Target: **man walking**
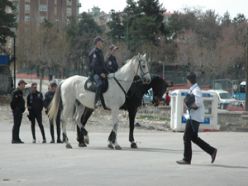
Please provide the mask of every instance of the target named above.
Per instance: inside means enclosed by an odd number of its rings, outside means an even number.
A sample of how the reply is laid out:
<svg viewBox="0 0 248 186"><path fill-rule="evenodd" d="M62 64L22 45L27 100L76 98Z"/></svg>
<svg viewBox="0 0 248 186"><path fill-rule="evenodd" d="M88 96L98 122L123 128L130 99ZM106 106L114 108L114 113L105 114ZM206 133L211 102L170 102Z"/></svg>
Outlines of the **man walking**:
<svg viewBox="0 0 248 186"><path fill-rule="evenodd" d="M11 103L10 101L10 106L12 110L13 115L14 123L12 131L12 142L13 144L17 144L24 143L19 137L19 133L22 119L23 112L25 111L25 101L23 97L23 90L25 89L25 85L27 84L24 80L20 80L18 83L18 85L17 89L13 91L12 96Z"/></svg>
<svg viewBox="0 0 248 186"><path fill-rule="evenodd" d="M195 73L191 72L186 76L188 86L190 87L189 90L189 94L188 98L190 99L185 100L185 103L187 107L188 111L188 117L185 128L183 140L184 140L184 156L182 160L177 161L178 164L191 164L192 154L192 152L191 141L198 145L198 146L206 152L211 156L211 163L214 163L216 157L217 151L217 149L211 146L200 138L199 136L198 138L198 131L200 123L204 121L204 108L201 90L200 89L196 81L196 77Z"/></svg>

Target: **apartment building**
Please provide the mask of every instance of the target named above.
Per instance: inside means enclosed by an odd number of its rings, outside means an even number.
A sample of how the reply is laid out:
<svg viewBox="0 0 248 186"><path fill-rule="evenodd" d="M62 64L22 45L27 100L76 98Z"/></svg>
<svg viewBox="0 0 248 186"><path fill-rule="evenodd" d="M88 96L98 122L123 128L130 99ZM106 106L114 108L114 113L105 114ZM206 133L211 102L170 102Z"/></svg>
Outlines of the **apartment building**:
<svg viewBox="0 0 248 186"><path fill-rule="evenodd" d="M20 32L24 31L25 27L35 28L41 24L46 19L51 22L57 25L58 29L62 29L66 24L71 16L77 17L79 13L79 8L81 5L78 0L10 0L17 6L16 11L18 27L18 32Z"/></svg>

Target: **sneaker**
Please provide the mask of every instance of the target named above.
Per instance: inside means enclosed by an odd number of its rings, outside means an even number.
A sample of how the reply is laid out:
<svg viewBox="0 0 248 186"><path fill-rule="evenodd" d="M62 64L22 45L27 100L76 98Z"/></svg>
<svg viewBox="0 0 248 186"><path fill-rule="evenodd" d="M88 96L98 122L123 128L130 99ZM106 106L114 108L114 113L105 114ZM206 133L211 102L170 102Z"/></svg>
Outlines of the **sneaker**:
<svg viewBox="0 0 248 186"><path fill-rule="evenodd" d="M50 143L55 143L55 141L53 140L51 140Z"/></svg>
<svg viewBox="0 0 248 186"><path fill-rule="evenodd" d="M176 161L177 164L186 165L187 164L191 164L191 162L187 161L183 159L183 160Z"/></svg>
<svg viewBox="0 0 248 186"><path fill-rule="evenodd" d="M213 153L211 155L211 163L214 163L216 157L217 151L217 149L215 149Z"/></svg>
<svg viewBox="0 0 248 186"><path fill-rule="evenodd" d="M64 143L59 139L57 139L57 143Z"/></svg>
<svg viewBox="0 0 248 186"><path fill-rule="evenodd" d="M43 139L42 143L44 143L42 144L46 143L46 139Z"/></svg>
<svg viewBox="0 0 248 186"><path fill-rule="evenodd" d="M33 139L32 143L36 143L36 141L37 140Z"/></svg>

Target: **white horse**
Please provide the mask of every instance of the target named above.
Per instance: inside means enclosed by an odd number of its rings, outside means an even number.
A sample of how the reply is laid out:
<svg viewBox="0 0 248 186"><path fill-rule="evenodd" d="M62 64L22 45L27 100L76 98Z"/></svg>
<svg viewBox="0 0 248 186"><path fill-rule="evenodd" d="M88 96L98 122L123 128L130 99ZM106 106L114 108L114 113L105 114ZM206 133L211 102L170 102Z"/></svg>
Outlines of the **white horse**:
<svg viewBox="0 0 248 186"><path fill-rule="evenodd" d="M113 126L112 133L112 139L111 143L115 149L122 149L117 142L118 118L119 108L124 104L126 97L126 93L129 89L133 81L134 76L138 75L144 83L148 83L152 80L148 70L146 55L140 55L140 54L127 61L127 63L116 72L108 75L108 89L103 95L105 102L106 106L111 109ZM84 85L88 77L80 76L76 75L68 78L61 83L57 89L53 99L51 103L48 115L50 119L55 119L57 115L61 101L62 103L62 107L61 118L63 134L65 138L66 144L66 148L72 148L66 133L66 125L69 119L73 119L76 107L77 112L83 112L83 108L87 107L94 110L95 93L84 89ZM81 121L76 124L82 129ZM77 105L81 105L81 106L77 108ZM78 102L81 104L76 104Z"/></svg>

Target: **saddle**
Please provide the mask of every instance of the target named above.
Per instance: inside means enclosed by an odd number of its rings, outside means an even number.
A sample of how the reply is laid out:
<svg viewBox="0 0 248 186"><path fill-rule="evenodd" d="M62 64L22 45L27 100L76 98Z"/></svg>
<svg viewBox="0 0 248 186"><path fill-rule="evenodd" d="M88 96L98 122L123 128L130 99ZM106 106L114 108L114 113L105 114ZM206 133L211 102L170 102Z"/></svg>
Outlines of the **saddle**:
<svg viewBox="0 0 248 186"><path fill-rule="evenodd" d="M86 81L84 85L85 90L91 91L92 92L96 92L96 83L91 75ZM105 79L103 80L102 93L105 93L107 91L108 87L108 83L107 79Z"/></svg>

